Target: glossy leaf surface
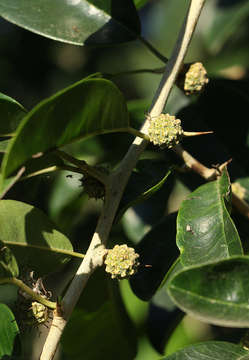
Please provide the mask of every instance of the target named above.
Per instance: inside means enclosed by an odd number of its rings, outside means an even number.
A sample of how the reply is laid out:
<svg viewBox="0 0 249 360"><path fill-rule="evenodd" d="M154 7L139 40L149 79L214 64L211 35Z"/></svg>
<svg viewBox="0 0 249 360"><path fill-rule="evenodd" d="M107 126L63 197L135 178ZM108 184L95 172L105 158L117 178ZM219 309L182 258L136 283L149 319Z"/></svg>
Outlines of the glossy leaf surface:
<svg viewBox="0 0 249 360"><path fill-rule="evenodd" d="M242 249L240 239L234 224L230 216L227 208L230 204L230 192L231 194L229 179L225 170L220 177L215 181L210 182L201 186L191 193L182 204L179 211L177 221L177 245L181 252L181 258L182 264L186 266L203 263L242 254Z"/></svg>
<svg viewBox="0 0 249 360"><path fill-rule="evenodd" d="M58 231L53 224L42 211L30 205L20 202L12 200L0 200L0 237L5 245L7 245L13 252L18 262L19 266L28 266L40 274L44 274L56 269L70 258L70 256L66 254L62 254L56 251L72 250L72 246L68 238Z"/></svg>
<svg viewBox="0 0 249 360"><path fill-rule="evenodd" d="M15 318L13 314L9 308L4 304L0 304L0 358L3 359L9 359L9 355L10 356L18 355L19 349L20 351L19 336L19 330L17 325L15 321Z"/></svg>
<svg viewBox="0 0 249 360"><path fill-rule="evenodd" d="M140 32L140 24L136 9L132 0L107 0L103 1L95 0L52 0L40 0L33 3L28 0L2 0L0 6L0 15L9 21L26 29L55 40L61 41L77 45L89 44L92 45L118 43L135 39Z"/></svg>
<svg viewBox="0 0 249 360"><path fill-rule="evenodd" d="M25 116L26 112L26 111L22 105L20 104L15 100L8 96L1 93L0 94L0 112L1 116L0 127L0 136L5 136L13 133L16 129L21 119Z"/></svg>
<svg viewBox="0 0 249 360"><path fill-rule="evenodd" d="M249 327L249 284L248 280L249 262L249 257L236 257L217 262L212 264L188 268L175 275L170 282L168 289L170 295L176 304L184 311L191 315L196 317L202 321L221 326L238 327Z"/></svg>
<svg viewBox="0 0 249 360"><path fill-rule="evenodd" d="M2 278L17 277L19 273L18 266L16 262L16 260L11 250L1 241L0 242L0 278Z"/></svg>
<svg viewBox="0 0 249 360"><path fill-rule="evenodd" d="M128 124L128 113L123 95L113 83L107 80L101 79L86 78L59 92L40 103L25 116L17 130L15 138L11 142L7 152L3 160L2 169L3 176L7 177L21 165L33 156L64 145L78 139L127 128Z"/></svg>
<svg viewBox="0 0 249 360"><path fill-rule="evenodd" d="M187 347L167 357L162 358L162 360L209 360L213 359L218 360L249 360L249 354L247 350L238 345L226 342L211 341L207 342L198 344Z"/></svg>

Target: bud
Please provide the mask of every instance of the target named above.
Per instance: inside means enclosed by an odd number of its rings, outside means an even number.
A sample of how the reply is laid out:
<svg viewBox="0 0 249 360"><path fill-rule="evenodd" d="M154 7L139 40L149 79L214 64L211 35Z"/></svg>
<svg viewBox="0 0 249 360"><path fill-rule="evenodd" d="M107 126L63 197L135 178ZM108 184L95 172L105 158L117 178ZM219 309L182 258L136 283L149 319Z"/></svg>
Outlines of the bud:
<svg viewBox="0 0 249 360"><path fill-rule="evenodd" d="M44 323L48 320L48 312L49 314L48 308L44 305L36 301L33 301L30 308L28 313L27 314L26 324L29 325L38 325Z"/></svg>
<svg viewBox="0 0 249 360"><path fill-rule="evenodd" d="M185 75L184 84L183 86L185 94L189 95L200 92L208 82L209 80L207 77L207 72L205 68L202 63L198 62L191 64Z"/></svg>
<svg viewBox="0 0 249 360"><path fill-rule="evenodd" d="M97 179L90 175L87 174L83 176L83 178L81 180L82 185L84 188L84 190L90 198L98 199L102 199L103 200L105 196L105 188L103 184ZM108 174L108 170L102 166L96 166L95 168L104 174Z"/></svg>
<svg viewBox="0 0 249 360"><path fill-rule="evenodd" d="M15 313L19 327L20 327L21 331L25 331L27 327L34 327L38 326L42 324L46 326L47 320L48 322L50 312L48 308L44 305L37 301L33 300L31 296L24 291L19 288L17 300L15 306ZM41 277L35 280L34 275L34 271L30 271L22 277L25 282L32 290L43 298L48 299L52 296L51 292L46 290L44 286Z"/></svg>
<svg viewBox="0 0 249 360"><path fill-rule="evenodd" d="M81 181L84 188L84 190L90 198L101 199L103 199L105 195L105 189L103 184L93 177L86 175L85 174Z"/></svg>
<svg viewBox="0 0 249 360"><path fill-rule="evenodd" d="M115 278L120 280L123 279L128 278L136 272L139 265L138 259L139 255L135 251L133 248L129 248L126 244L122 245L115 245L114 249L109 249L105 261L106 267L105 271L111 274L111 278L113 279Z"/></svg>
<svg viewBox="0 0 249 360"><path fill-rule="evenodd" d="M148 133L150 140L154 145L158 145L162 148L171 148L178 144L181 140L183 136L183 130L181 126L181 120L175 118L175 117L168 114L160 114L160 115L150 120L150 127L149 125Z"/></svg>

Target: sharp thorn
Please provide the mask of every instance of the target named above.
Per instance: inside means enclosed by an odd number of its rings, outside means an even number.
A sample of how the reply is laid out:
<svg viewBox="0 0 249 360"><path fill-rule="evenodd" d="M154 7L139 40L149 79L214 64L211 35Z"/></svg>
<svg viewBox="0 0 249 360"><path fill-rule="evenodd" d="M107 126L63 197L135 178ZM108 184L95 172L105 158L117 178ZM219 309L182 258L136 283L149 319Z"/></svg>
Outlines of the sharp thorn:
<svg viewBox="0 0 249 360"><path fill-rule="evenodd" d="M185 137L197 136L202 135L209 134L213 133L213 131L209 131L197 132L185 132L184 130L183 135Z"/></svg>

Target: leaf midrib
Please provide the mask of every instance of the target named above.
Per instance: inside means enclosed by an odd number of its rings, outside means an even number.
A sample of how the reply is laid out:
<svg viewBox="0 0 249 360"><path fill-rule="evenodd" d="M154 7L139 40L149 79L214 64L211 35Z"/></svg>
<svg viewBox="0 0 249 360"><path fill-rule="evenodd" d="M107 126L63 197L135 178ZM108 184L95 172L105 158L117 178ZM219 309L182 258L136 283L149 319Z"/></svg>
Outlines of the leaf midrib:
<svg viewBox="0 0 249 360"><path fill-rule="evenodd" d="M219 216L222 221L222 229L223 237L225 238L226 248L227 257L229 257L230 254L229 253L227 237L225 232L224 221L224 213L225 211L229 218L229 222L231 221L229 215L225 206L223 196L221 193L221 186L220 181L222 178L221 176L217 182L216 180L215 188L216 186L218 200Z"/></svg>
<svg viewBox="0 0 249 360"><path fill-rule="evenodd" d="M41 250L51 252L55 252L59 254L61 254L68 255L73 257L84 258L84 254L83 254L69 250L52 247L49 247L31 244L26 243L22 242L12 241L4 241L4 242L6 245L32 248L39 250Z"/></svg>
<svg viewBox="0 0 249 360"><path fill-rule="evenodd" d="M182 293L183 294L190 295L195 298L205 300L206 302L208 301L212 304L216 303L219 305L224 305L229 307L232 306L243 309L248 309L249 311L249 305L246 303L239 304L226 302L221 300L219 300L198 294L182 288L180 288L172 284L169 286L169 290L172 289L176 290ZM242 306L242 304L247 304L247 306Z"/></svg>

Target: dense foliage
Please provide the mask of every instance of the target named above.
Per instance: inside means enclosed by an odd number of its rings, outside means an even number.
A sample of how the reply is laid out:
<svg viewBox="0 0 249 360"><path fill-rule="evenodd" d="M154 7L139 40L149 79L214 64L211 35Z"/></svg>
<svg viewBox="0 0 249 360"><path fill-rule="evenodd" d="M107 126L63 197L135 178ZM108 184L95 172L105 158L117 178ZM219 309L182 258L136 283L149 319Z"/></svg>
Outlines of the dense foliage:
<svg viewBox="0 0 249 360"><path fill-rule="evenodd" d="M150 117L151 103L172 51L189 6L202 1L96 0L0 0L0 27L5 35L1 38L0 63L0 160L0 359L35 360L39 358L50 330L53 317L66 315L66 323L55 358L59 360L97 360L101 358L116 359L156 360L249 359L249 281L249 229L249 154L247 110L249 103L249 84L248 75L249 1L210 0L205 2L192 42L163 112L171 115ZM100 266L91 258L85 285L69 312L67 308L70 289L79 265L88 260L86 254L95 236L107 236ZM145 144L133 167L128 160L132 142L136 136ZM112 215L108 211L115 202L119 171L127 174L127 185L120 180L120 198ZM192 132L214 132L196 137L189 137ZM192 63L197 63L198 69L186 74ZM144 121L151 125L147 132L141 128ZM157 45L158 51L145 37Z"/></svg>

